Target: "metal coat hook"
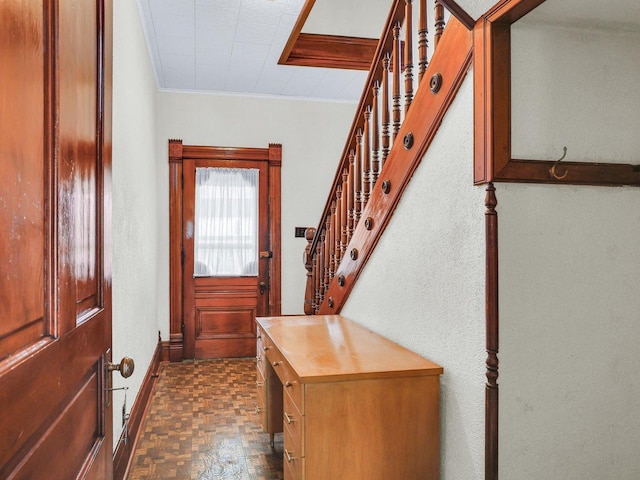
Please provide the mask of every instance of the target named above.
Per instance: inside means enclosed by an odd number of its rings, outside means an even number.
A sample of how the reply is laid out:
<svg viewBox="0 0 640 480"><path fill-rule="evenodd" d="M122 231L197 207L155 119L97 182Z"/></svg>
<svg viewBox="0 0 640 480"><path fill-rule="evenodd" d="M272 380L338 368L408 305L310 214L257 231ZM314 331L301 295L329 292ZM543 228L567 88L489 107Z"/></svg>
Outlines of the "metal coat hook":
<svg viewBox="0 0 640 480"><path fill-rule="evenodd" d="M564 174L560 176L556 174L556 168L561 161L566 157L567 152L567 148L565 145L563 148L563 153L562 157L555 162L554 163L551 167L549 171L551 176L557 180L561 180L567 177L568 173L567 169Z"/></svg>

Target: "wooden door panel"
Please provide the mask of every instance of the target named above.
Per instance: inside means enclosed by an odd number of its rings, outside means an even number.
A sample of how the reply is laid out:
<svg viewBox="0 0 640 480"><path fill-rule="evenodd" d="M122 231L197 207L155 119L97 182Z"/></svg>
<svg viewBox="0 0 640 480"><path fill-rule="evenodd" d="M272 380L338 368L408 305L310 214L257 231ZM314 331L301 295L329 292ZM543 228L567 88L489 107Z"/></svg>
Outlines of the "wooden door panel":
<svg viewBox="0 0 640 480"><path fill-rule="evenodd" d="M239 336L253 336L253 320L256 314L255 302L255 298L248 298L245 305L238 303L230 305L204 305L196 306L196 341L208 338Z"/></svg>
<svg viewBox="0 0 640 480"><path fill-rule="evenodd" d="M222 357L245 356L255 356L255 333L256 329L255 320L258 302L258 282L257 277L238 277L228 278L203 277L194 279L195 291L195 350L203 355Z"/></svg>
<svg viewBox="0 0 640 480"><path fill-rule="evenodd" d="M38 443L26 458L16 478L32 479L41 478L43 465L48 465L47 473L51 478L66 479L75 477L94 450L100 447L102 426L95 405L95 398L100 390L100 380L95 368L90 377L77 388L75 397L65 403L65 408L46 432L42 434ZM64 462L51 461L50 455L53 450L57 455L65 458Z"/></svg>
<svg viewBox="0 0 640 480"><path fill-rule="evenodd" d="M2 54L2 66L0 70L0 82L2 93L0 101L3 123L0 133L0 159L2 166L0 177L0 227L3 233L0 237L0 257L2 264L0 281L0 360L13 352L34 342L45 334L46 328L44 292L45 218L45 169L43 161L45 139L44 134L44 78L45 58L42 50L44 19L42 4L37 3L0 2L0 16L3 25L0 29L0 50ZM11 124L23 125L20 129L8 128L9 118ZM16 296L14 291L22 291L24 295Z"/></svg>
<svg viewBox="0 0 640 480"><path fill-rule="evenodd" d="M0 478L49 479L111 477L112 431L104 364L111 345L111 303L109 253L104 247L104 239L109 237L110 198L107 186L110 175L110 144L111 0L24 0L0 3L0 58L4 59L0 75L0 110L7 121L0 130L0 228L5 234L0 237L0 421Z"/></svg>
<svg viewBox="0 0 640 480"><path fill-rule="evenodd" d="M58 168L59 182L60 228L71 230L65 238L70 244L63 246L63 250L74 252L67 265L71 271L66 272L72 279L69 285L67 300L75 305L73 317L75 321L65 325L66 329L73 328L76 323L86 320L86 314L99 307L97 279L100 275L98 257L98 226L101 222L98 201L101 193L98 182L101 177L97 173L102 161L97 142L99 122L98 107L98 39L96 23L98 13L96 1L76 0L59 1L59 22L66 27L59 30L59 110L60 114L59 139L61 161Z"/></svg>
<svg viewBox="0 0 640 480"><path fill-rule="evenodd" d="M48 429L48 421L74 412L66 410L88 378L94 377L101 378L103 370L95 357L95 352L104 348L105 340L110 333L107 323L90 321L57 340L45 340L34 357L27 357L7 371L0 371L2 386L0 390L0 405L3 409L0 418L0 429L3 433L0 437L0 479L16 465L22 456L36 455L38 451L49 444L45 440ZM98 406L102 406L106 392L102 389L96 392L89 410L96 411ZM71 443L75 441L76 434L73 420L71 427L62 438ZM110 425L102 423L100 433Z"/></svg>

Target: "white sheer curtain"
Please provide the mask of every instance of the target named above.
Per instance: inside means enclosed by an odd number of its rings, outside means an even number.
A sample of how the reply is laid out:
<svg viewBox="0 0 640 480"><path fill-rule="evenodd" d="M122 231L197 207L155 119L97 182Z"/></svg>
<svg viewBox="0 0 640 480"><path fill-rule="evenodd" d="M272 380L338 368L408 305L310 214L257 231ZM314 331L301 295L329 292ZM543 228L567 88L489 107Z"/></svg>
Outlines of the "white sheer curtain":
<svg viewBox="0 0 640 480"><path fill-rule="evenodd" d="M195 234L194 239L195 255L194 276L257 276L258 242L258 181L259 169L226 168L196 168Z"/></svg>

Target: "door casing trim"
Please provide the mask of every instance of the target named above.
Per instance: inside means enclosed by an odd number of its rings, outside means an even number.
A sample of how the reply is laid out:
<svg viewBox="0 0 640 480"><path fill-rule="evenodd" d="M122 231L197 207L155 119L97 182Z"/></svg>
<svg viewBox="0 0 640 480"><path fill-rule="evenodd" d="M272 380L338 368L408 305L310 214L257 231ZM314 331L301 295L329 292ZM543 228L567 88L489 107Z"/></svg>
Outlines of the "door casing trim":
<svg viewBox="0 0 640 480"><path fill-rule="evenodd" d="M272 258L269 264L270 287L269 292L269 315L276 316L281 314L281 184L282 144L271 143L267 148L239 147L225 147L184 145L181 139L169 139L168 144L169 172L169 203L170 243L169 247L170 265L170 322L169 361L182 361L184 356L183 313L183 302L182 283L183 279L182 226L183 220L182 216L183 160L192 159L225 160L223 159L268 161L269 177L269 230Z"/></svg>

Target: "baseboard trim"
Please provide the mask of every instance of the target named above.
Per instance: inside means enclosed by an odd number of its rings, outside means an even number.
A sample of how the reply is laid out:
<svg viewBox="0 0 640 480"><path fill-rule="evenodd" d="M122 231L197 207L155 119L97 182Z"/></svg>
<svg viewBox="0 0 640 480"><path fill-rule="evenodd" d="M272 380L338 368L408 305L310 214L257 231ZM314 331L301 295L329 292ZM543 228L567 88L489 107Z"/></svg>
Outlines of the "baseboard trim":
<svg viewBox="0 0 640 480"><path fill-rule="evenodd" d="M128 426L128 437L125 444L124 430L118 441L113 457L113 478L116 480L124 480L127 476L140 431L140 428L148 410L163 355L163 342L159 341L144 379L140 390L131 408Z"/></svg>

